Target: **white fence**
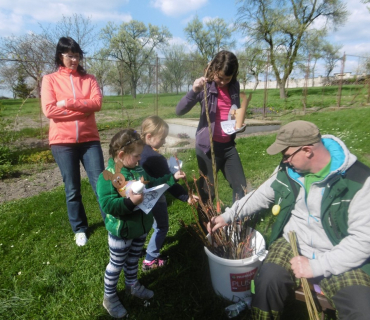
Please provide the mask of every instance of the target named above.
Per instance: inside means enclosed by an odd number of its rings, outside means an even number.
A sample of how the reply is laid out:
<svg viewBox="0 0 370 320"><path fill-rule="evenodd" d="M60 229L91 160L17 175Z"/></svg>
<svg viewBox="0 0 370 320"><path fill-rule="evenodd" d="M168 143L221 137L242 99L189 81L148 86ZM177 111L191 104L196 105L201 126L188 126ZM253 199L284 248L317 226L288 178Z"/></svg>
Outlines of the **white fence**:
<svg viewBox="0 0 370 320"><path fill-rule="evenodd" d="M326 85L328 81L326 77L318 76L319 77L305 79L305 78L296 79L291 77L287 81L286 88L302 88L306 86L309 87L321 87ZM334 76L330 76L329 79L330 82L337 81L341 79L345 80L346 79L352 79L355 75L352 74L352 72L344 72L343 74L335 73ZM274 89L278 88L278 84L276 80L267 80L267 89ZM254 89L255 85L255 81L248 81L245 86L241 83L241 89ZM261 80L258 84L256 89L265 89L266 81ZM366 73L361 75L357 75L357 77L365 77Z"/></svg>

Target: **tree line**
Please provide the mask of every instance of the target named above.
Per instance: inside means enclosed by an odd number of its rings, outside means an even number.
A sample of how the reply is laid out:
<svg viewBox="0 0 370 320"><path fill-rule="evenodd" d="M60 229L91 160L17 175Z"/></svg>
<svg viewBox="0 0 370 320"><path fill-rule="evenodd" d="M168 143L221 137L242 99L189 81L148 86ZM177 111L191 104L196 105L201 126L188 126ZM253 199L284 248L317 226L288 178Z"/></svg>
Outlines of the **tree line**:
<svg viewBox="0 0 370 320"><path fill-rule="evenodd" d="M38 34L34 33L18 36L4 37L0 39L0 86L13 92L14 97L21 96L22 92L35 88L34 95L39 96L42 76L55 70L54 59L56 43L61 36L70 36L76 40L85 52L84 67L97 78L103 92L108 88L120 95L130 93L135 99L138 92L153 92L153 86L160 87L161 92L179 92L183 86L190 87L194 79L202 75L207 64L217 52L224 49L234 51L237 43L235 37L236 32L241 32L246 39L241 48L235 51L240 63L238 80L243 84L253 78L257 86L261 75L269 66L279 85L281 99L286 97L286 83L293 70L300 70L314 75L316 64L319 59L325 59L327 77L340 59L340 45L330 43L326 38L330 29L343 25L347 21L348 13L344 0L285 0L281 1L261 0L236 0L237 11L236 20L229 24L222 18L211 19L204 23L196 15L187 25L184 30L188 43L193 50L189 50L187 45L170 44L172 34L167 27L148 24L135 20L118 25L110 21L103 29L98 30L90 18L78 14L68 17L64 17L54 25L40 25L42 31ZM164 58L158 58L158 54L162 54ZM310 60L309 71L307 64Z"/></svg>

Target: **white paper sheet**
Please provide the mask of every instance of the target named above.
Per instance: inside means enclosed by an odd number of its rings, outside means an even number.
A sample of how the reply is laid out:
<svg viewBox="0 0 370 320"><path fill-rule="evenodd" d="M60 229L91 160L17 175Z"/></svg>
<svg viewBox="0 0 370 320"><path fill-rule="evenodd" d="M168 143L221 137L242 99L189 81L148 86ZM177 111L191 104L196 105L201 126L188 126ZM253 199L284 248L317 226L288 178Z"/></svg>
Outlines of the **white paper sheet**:
<svg viewBox="0 0 370 320"><path fill-rule="evenodd" d="M180 160L178 161L180 166L180 169L179 167L175 157L172 156L167 160L169 168L171 173L174 174L182 168L182 161Z"/></svg>
<svg viewBox="0 0 370 320"><path fill-rule="evenodd" d="M140 209L144 211L147 215L149 213L160 197L169 187L169 185L165 184L164 184L148 189L144 189L144 201L138 205L134 208L134 211Z"/></svg>
<svg viewBox="0 0 370 320"><path fill-rule="evenodd" d="M221 123L221 127L224 132L229 135L239 132L244 130L246 126L246 124L242 124L244 125L240 128L235 130L236 120L229 120L227 121L222 121Z"/></svg>

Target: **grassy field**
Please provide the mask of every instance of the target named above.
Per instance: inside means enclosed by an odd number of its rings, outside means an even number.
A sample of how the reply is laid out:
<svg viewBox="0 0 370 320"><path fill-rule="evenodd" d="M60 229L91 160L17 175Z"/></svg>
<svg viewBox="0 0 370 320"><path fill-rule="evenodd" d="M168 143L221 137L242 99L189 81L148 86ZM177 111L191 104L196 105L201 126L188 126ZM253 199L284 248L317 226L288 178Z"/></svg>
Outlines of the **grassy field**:
<svg viewBox="0 0 370 320"><path fill-rule="evenodd" d="M88 182L83 180L83 196L90 224L88 246L79 247L75 245L66 212L64 189L60 187L31 198L8 202L0 205L1 218L0 229L0 255L1 259L0 278L0 319L111 319L102 306L104 272L109 256L106 232L95 199ZM226 319L224 309L229 303L216 295L212 288L207 259L200 241L179 224L180 219L189 224L194 222L192 211L189 206L168 196L170 219L170 228L163 252L170 257L170 262L165 268L147 273L139 272L139 280L156 293L154 297L146 307L142 301L126 297L124 293L124 280L121 276L118 288L120 297L129 313L129 319L206 319ZM278 117L284 123L299 119L311 121L317 124L323 133L339 136L360 160L370 166L370 131L368 127L370 108L362 102L350 108L323 110L300 116L292 112ZM281 156L268 156L265 149L274 141L275 134L238 139L237 148L240 154L247 179L254 188L268 178L279 161ZM118 126L132 120L132 126L138 125L142 118L154 111L154 96L140 96L135 103L124 96L123 102L113 97L105 98L101 119L107 117L105 122L100 122L101 130L107 127ZM14 117L24 116L38 120L38 101L28 101L20 108L19 101L3 100L2 122L14 123ZM286 307L283 319L309 320L304 303L292 301ZM174 107L180 96L160 96L159 115L166 118L175 117ZM195 152L191 150L177 155L183 161L190 185L192 173L197 171ZM269 234L268 225L273 215L268 212L255 219L257 228L268 240ZM231 191L224 179L220 176L220 196L226 207L231 204ZM255 94L253 102L263 101L263 95ZM114 120L107 118L110 113L123 116ZM248 319L248 312L243 312L237 319ZM198 117L198 108L188 117ZM124 118L124 112L130 112L131 119ZM293 90L289 90L290 98L295 96ZM287 111L281 105L277 111ZM321 99L317 93L316 101ZM28 131L23 136L32 134ZM325 107L332 106L330 102Z"/></svg>
<svg viewBox="0 0 370 320"><path fill-rule="evenodd" d="M184 93L177 94L161 94L157 96L153 94L137 95L136 101L129 95L120 97L110 96L104 97L102 111L96 114L101 130L108 126L137 126L145 116L152 114L157 114L164 118L172 118L177 117L175 113L175 107L182 97ZM0 100L2 104L0 111L0 117L5 121L7 121L10 129L18 124L22 119L26 118L36 123L39 127L48 125L45 121L40 125L40 104L39 99L29 99L25 102L19 99L9 99L7 100ZM288 98L284 100L279 99L279 89L271 89L267 90L266 101L266 106L269 117L280 117L280 113L285 113L294 109L303 110L303 103L304 99L302 87L301 88L287 89L288 94ZM332 86L330 87L311 87L307 88L306 108L319 108L336 107L338 103L338 86ZM341 91L341 106L354 107L365 105L367 101L368 88L361 85L345 85ZM260 116L260 114L265 102L265 90L258 90L253 93L252 100L249 107L254 116ZM196 107L187 114L182 117L195 118L199 117L199 108ZM245 92L248 94L252 91L246 90ZM4 126L0 126L2 130Z"/></svg>

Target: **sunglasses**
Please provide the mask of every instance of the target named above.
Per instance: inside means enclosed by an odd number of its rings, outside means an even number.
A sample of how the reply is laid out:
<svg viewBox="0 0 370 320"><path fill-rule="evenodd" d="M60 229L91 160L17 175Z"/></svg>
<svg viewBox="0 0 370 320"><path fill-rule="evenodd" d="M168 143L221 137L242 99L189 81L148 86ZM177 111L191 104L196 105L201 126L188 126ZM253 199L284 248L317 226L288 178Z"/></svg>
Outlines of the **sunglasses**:
<svg viewBox="0 0 370 320"><path fill-rule="evenodd" d="M291 158L303 148L303 146L302 146L299 148L291 154L288 155L284 154L282 158L282 161L285 162L289 160Z"/></svg>

